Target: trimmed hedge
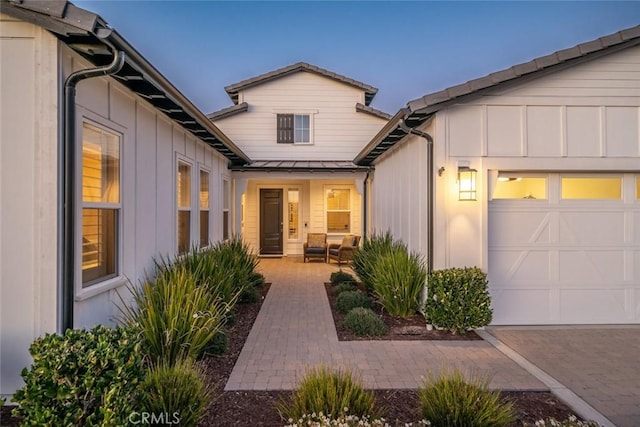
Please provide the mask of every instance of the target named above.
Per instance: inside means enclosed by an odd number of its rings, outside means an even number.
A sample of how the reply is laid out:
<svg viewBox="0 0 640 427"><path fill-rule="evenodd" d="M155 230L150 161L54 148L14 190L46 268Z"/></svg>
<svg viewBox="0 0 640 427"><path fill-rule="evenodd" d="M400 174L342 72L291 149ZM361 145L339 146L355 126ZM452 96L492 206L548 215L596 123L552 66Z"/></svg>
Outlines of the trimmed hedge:
<svg viewBox="0 0 640 427"><path fill-rule="evenodd" d="M483 327L490 323L492 319L491 298L488 291L488 282L486 274L480 268L474 267L472 268L457 268L435 271L430 275L428 283L428 296L425 303L424 310L427 322L444 329L458 333L462 333L474 328Z"/></svg>

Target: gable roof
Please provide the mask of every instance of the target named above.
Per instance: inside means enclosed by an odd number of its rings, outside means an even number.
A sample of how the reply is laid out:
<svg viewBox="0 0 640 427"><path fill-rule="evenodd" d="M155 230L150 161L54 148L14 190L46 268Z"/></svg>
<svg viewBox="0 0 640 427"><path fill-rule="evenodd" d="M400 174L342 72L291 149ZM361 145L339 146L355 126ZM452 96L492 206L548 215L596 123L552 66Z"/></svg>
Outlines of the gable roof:
<svg viewBox="0 0 640 427"><path fill-rule="evenodd" d="M115 50L125 52L125 62L121 70L111 76L146 100L173 120L180 124L197 138L203 141L223 155L233 164L242 164L252 162L244 153L170 82L114 29L109 26L98 14L79 8L66 0L0 0L0 11L21 20L45 28L72 49L96 66L103 66L110 63Z"/></svg>
<svg viewBox="0 0 640 427"><path fill-rule="evenodd" d="M370 165L382 154L410 133L410 130L424 123L438 111L452 105L478 98L492 91L504 89L536 79L640 44L640 25L587 42L534 59L465 83L432 93L408 102L406 108L400 109L356 157L353 162L360 165Z"/></svg>
<svg viewBox="0 0 640 427"><path fill-rule="evenodd" d="M299 72L307 72L326 77L362 90L365 92L365 104L369 105L378 91L378 89L370 85L330 71L304 62L300 62L248 79L224 87L234 104L238 104L238 95L240 91Z"/></svg>

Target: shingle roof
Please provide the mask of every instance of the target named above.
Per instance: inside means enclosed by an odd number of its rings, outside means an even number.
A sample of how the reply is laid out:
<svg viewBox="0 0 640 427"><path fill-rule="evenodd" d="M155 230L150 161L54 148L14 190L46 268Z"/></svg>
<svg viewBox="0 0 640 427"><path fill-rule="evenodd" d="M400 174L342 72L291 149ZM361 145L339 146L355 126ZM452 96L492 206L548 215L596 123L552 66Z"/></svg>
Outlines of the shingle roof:
<svg viewBox="0 0 640 427"><path fill-rule="evenodd" d="M207 115L208 118L213 121L233 116L240 113L248 111L248 103L244 102L239 104L228 107L214 112Z"/></svg>
<svg viewBox="0 0 640 427"><path fill-rule="evenodd" d="M515 65L507 69L495 72L483 77L430 94L408 102L407 107L398 111L390 120L356 157L353 162L360 165L370 165L381 155L405 137L408 133L407 128L413 128L423 123L438 111L451 105L468 101L495 90L517 85L615 52L640 44L640 25L587 42L534 59L528 62Z"/></svg>
<svg viewBox="0 0 640 427"><path fill-rule="evenodd" d="M65 0L0 0L0 11L16 18L44 28L54 34L59 39L96 66L101 66L111 63L113 56L112 47L125 53L125 62L122 68L111 76L146 100L156 108L181 125L195 136L206 143L226 157L233 163L244 163L252 161L244 153L170 82L114 29L110 27L99 15L80 8Z"/></svg>
<svg viewBox="0 0 640 427"><path fill-rule="evenodd" d="M581 59L590 60L603 54L609 54L617 47L627 48L640 42L640 25L628 29L565 49L511 67L434 93L428 94L420 98L408 102L407 106L413 111L430 107L435 112L438 105L470 95L482 90L491 89L509 82L528 76L539 75L543 71L552 69L555 73L563 64L574 65Z"/></svg>
<svg viewBox="0 0 640 427"><path fill-rule="evenodd" d="M378 89L370 85L330 71L304 62L299 62L252 78L250 78L242 81L225 87L225 90L234 103L238 104L238 94L241 90L299 72L308 72L323 76L348 85L361 89L365 92L365 104L368 106L376 94Z"/></svg>
<svg viewBox="0 0 640 427"><path fill-rule="evenodd" d="M391 115L387 113L369 106L360 103L356 103L356 111L366 113L374 116L380 118L387 120L391 118L392 117Z"/></svg>

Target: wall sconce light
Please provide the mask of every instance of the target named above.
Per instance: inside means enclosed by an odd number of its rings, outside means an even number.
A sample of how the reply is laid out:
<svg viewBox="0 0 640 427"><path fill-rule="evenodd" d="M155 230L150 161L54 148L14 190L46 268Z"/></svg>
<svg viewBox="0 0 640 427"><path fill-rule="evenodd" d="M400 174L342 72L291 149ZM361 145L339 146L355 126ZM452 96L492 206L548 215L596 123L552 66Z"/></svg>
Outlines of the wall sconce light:
<svg viewBox="0 0 640 427"><path fill-rule="evenodd" d="M476 186L477 170L471 168L467 166L458 166L458 171L459 201L476 201Z"/></svg>

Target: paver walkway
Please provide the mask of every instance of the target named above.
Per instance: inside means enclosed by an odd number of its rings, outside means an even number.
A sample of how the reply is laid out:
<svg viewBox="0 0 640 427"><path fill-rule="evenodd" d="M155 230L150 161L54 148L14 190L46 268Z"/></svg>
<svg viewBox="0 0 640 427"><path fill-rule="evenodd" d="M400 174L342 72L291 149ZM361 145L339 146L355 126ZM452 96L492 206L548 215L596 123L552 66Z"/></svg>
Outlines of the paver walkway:
<svg viewBox="0 0 640 427"><path fill-rule="evenodd" d="M296 382L308 368L320 364L348 368L360 375L366 388L388 389L399 388L417 388L429 373L437 373L444 367L459 367L466 371L472 371L492 376L491 387L509 390L547 390L547 387L485 341L362 341L340 342L337 337L324 285L332 272L338 269L337 265L315 262L303 263L302 258L290 257L281 259L261 259L261 269L267 280L272 283L270 290L226 385L225 390L289 390L295 387Z"/></svg>
<svg viewBox="0 0 640 427"><path fill-rule="evenodd" d="M583 327L490 327L489 332L501 341L566 386L619 427L640 427L640 326Z"/></svg>

